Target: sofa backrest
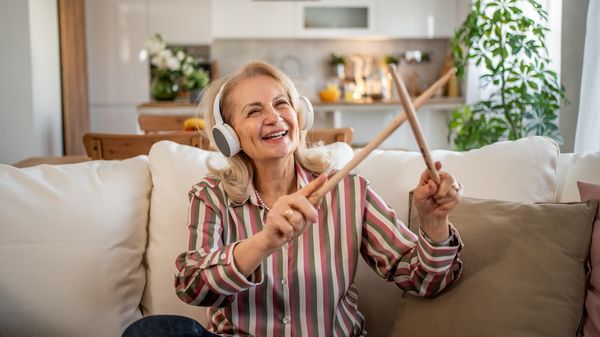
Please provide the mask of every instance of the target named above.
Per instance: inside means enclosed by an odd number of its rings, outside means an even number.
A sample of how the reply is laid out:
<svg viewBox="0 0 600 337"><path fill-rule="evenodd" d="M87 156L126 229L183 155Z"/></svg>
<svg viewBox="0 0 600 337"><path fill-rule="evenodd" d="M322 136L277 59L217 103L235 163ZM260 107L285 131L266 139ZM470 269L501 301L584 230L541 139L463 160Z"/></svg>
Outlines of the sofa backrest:
<svg viewBox="0 0 600 337"><path fill-rule="evenodd" d="M554 200L558 202L573 202L580 201L579 194L577 187L577 181L581 181L591 183L600 184L600 151L593 153L585 153L581 154L575 153L570 153L560 154L557 169L557 187Z"/></svg>
<svg viewBox="0 0 600 337"><path fill-rule="evenodd" d="M511 201L540 202L553 200L556 187L556 169L559 152L558 144L546 137L529 137L514 141L500 142L467 152L458 152L439 150L432 151L432 159L441 161L443 170L451 173L464 185L464 195L470 197L495 199ZM415 187L425 167L421 154L417 152L374 150L354 171L368 179L375 190L397 211L399 219L406 223L408 219L408 192Z"/></svg>

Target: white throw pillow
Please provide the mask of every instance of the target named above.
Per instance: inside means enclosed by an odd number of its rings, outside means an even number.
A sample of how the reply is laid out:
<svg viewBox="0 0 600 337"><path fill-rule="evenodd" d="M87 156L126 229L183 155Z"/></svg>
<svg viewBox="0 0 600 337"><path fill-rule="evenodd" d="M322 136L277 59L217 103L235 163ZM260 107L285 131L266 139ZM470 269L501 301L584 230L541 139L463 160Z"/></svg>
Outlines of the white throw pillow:
<svg viewBox="0 0 600 337"><path fill-rule="evenodd" d="M187 221L189 200L188 193L191 187L202 179L208 172L206 161L211 160L212 165L222 165L226 163L225 158L219 153L200 149L167 141L162 141L154 145L149 154L153 185L149 230L149 241L146 255L148 280L142 301L144 314L178 314L194 318L204 324L207 322L206 309L189 305L183 302L176 296L174 288L175 258L187 249L188 236ZM352 149L346 143L335 143L324 147L330 153L335 167L341 167L353 157Z"/></svg>
<svg viewBox="0 0 600 337"><path fill-rule="evenodd" d="M466 152L457 152L441 150L432 150L432 156L435 161L441 161L444 170L449 172L464 185L464 195L469 197L521 202L552 202L557 185L555 175L559 150L558 145L547 137L530 137L513 141L499 142ZM382 196L387 203L397 211L399 219L406 223L408 218L408 192L416 186L425 167L421 154L416 152L374 150L354 171L368 179L376 192Z"/></svg>
<svg viewBox="0 0 600 337"><path fill-rule="evenodd" d="M580 201L580 197L577 185L577 181L581 181L589 183L600 184L600 151L593 153L585 153L581 154L573 153L560 154L558 163L557 174L558 184L555 199L558 202L575 202Z"/></svg>
<svg viewBox="0 0 600 337"><path fill-rule="evenodd" d="M151 181L147 157L138 157L123 161L98 161L58 166L44 165L23 169L0 164L0 335L13 336L77 337L86 336L111 337L120 336L127 325L141 317L139 306L145 283L146 275L142 262L146 243L146 229Z"/></svg>

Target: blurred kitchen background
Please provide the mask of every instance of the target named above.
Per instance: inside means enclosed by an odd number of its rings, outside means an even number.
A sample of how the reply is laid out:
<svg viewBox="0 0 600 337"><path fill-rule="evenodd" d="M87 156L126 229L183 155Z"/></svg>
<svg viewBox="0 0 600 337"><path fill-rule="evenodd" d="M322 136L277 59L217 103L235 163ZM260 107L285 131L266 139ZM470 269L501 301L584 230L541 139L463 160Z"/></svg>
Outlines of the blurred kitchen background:
<svg viewBox="0 0 600 337"><path fill-rule="evenodd" d="M213 78L229 74L248 61L261 60L279 67L293 79L301 93L309 97L315 106L317 127L353 127L355 147L364 145L389 123L401 110L387 74L387 62L398 62L399 70L411 93L416 96L435 81L449 67L450 39L468 12L470 0L315 0L309 1L254 0L2 0L1 10L3 38L12 48L2 69L8 78L20 75L16 69L22 66L32 73L29 96L34 97L32 113L23 117L2 118L5 141L18 138L19 125L35 124L43 133L36 133L33 149L19 150L3 148L1 162L13 162L25 156L74 154L82 151L76 140L82 132L139 133L137 118L139 114L203 114L185 93L169 102L156 102L151 95L151 71L146 42L155 34L161 34L169 48L181 48L201 62ZM573 0L566 8L561 0L541 0L550 13L549 26L555 28L548 43L551 57L560 73L561 65L581 69L583 42L579 35L584 28L587 0ZM455 82L438 93L418 113L426 136L432 149L448 149L447 124L450 111L458 105L477 97L477 88ZM65 51L78 51L78 70L72 75L79 79L68 90L60 80ZM417 149L407 125L403 127L381 146L390 149ZM561 128L567 151L572 142L577 110L561 114ZM333 55L343 57L347 63L341 75L331 63ZM71 119L79 129L72 137L61 135ZM73 119L64 116L63 106L76 105ZM332 86L340 90L340 97L319 93ZM57 28L67 23L75 36L69 41L64 35L68 32ZM572 49L561 48L561 41L573 36ZM28 61L19 59L14 48L20 48ZM51 99L50 93L58 94L63 100ZM574 86L579 89L579 78L573 78ZM567 75L561 80L568 86L570 79ZM2 110L16 107L5 103ZM19 38L30 43L19 44Z"/></svg>

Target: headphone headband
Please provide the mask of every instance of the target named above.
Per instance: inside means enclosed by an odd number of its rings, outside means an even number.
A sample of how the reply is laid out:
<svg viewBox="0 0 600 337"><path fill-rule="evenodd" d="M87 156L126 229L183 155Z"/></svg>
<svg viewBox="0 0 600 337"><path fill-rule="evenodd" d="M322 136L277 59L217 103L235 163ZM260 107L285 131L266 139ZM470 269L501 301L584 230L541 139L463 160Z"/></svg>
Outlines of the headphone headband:
<svg viewBox="0 0 600 337"><path fill-rule="evenodd" d="M224 123L223 118L221 112L221 106L220 108L221 103L221 99L225 85L226 85L227 81L225 81L220 87L218 92L216 96L215 97L213 105L213 113L215 121L215 124L222 124Z"/></svg>

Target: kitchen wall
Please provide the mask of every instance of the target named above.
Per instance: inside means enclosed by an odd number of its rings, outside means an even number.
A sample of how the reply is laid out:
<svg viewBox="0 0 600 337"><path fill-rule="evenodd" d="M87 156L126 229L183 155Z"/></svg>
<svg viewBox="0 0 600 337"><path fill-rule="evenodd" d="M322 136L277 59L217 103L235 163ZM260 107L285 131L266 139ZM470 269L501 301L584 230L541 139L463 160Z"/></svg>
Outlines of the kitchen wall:
<svg viewBox="0 0 600 337"><path fill-rule="evenodd" d="M220 75L232 73L244 63L254 60L266 61L282 69L295 80L300 91L309 98L314 98L319 90L326 86L327 79L334 76L328 62L331 53L341 54L347 56L354 54L370 55L379 58L389 55L398 55L407 50L420 50L430 53L430 62L419 64L401 64L400 71L406 79L416 72L420 78L420 86L425 89L438 78L443 63L449 52L449 39L397 39L392 40L318 39L222 39L214 41L211 47L211 58L218 61Z"/></svg>

